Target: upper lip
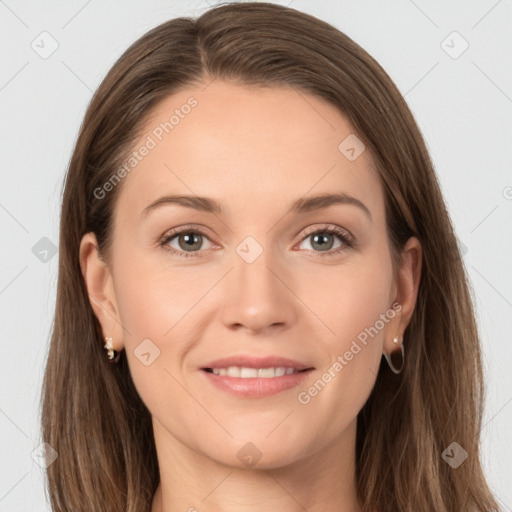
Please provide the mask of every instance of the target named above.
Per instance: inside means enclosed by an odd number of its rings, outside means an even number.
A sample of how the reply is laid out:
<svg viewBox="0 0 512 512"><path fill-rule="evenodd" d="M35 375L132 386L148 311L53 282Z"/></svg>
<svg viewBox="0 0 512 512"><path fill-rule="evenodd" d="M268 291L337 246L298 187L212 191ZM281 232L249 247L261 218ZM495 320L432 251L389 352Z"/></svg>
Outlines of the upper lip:
<svg viewBox="0 0 512 512"><path fill-rule="evenodd" d="M299 370L309 369L313 367L291 359L287 358L273 356L259 357L248 355L237 355L215 360L208 363L201 367L202 369L225 368L232 366L252 368L258 369L263 368L279 367L292 368Z"/></svg>

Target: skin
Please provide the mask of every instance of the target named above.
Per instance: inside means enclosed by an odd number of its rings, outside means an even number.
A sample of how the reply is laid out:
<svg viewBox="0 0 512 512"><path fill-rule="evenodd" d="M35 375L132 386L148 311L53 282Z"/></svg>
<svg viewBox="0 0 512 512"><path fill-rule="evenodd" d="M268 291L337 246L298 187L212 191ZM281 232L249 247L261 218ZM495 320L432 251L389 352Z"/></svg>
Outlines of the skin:
<svg viewBox="0 0 512 512"><path fill-rule="evenodd" d="M136 388L151 413L161 477L151 512L178 510L219 511L359 511L354 484L356 420L375 383L382 355L397 350L392 337L402 335L414 311L421 269L421 245L414 237L404 247L400 267L393 273L385 222L384 193L368 149L352 162L337 147L353 130L346 118L322 98L285 88L255 89L216 80L207 87L190 87L162 101L148 120L138 145L192 95L199 103L124 179L114 214L114 241L111 252L103 260L98 257L94 233L85 234L80 247L81 265L91 303L105 335L113 338L115 350L124 350ZM211 385L199 368L214 359L241 353L259 356L279 355L316 367L302 385L269 397L252 399L231 396ZM364 329L374 325L396 300L403 307L307 405L299 402L297 394L311 387ZM156 209L141 221L141 211L161 195L178 193L212 197L221 203L226 212L219 215L170 204ZM157 243L171 229L191 224L206 231L199 252L188 249L190 257L175 256ZM315 212L287 213L292 202L301 197L343 191L365 203L372 217L352 204L336 204ZM344 243L335 235L327 235L332 246L319 247L310 234L326 225L347 229L358 243L333 254ZM264 250L254 262L248 263L235 250L246 237L251 235ZM147 337L160 349L160 355L147 367L133 353ZM248 468L236 455L250 441L262 454L256 465ZM183 253L188 250L181 236L166 244Z"/></svg>

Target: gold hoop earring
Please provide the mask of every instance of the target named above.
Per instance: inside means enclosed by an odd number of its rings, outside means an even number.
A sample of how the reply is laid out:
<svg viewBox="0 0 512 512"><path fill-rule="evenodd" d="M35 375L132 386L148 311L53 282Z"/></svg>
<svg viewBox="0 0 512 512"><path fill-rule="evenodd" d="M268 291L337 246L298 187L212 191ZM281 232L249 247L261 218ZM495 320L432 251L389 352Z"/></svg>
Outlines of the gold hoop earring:
<svg viewBox="0 0 512 512"><path fill-rule="evenodd" d="M384 356L391 370L396 374L400 374L402 371L404 367L405 359L405 353L403 341L403 338L396 336L392 339L395 344L400 344L402 359L402 363L399 369L397 369L391 359L391 354L384 353Z"/></svg>
<svg viewBox="0 0 512 512"><path fill-rule="evenodd" d="M113 346L112 339L111 337L105 337L105 339L106 343L105 343L104 347L107 351L107 355L109 363L116 363L118 362L120 358L121 352L119 351L114 350Z"/></svg>

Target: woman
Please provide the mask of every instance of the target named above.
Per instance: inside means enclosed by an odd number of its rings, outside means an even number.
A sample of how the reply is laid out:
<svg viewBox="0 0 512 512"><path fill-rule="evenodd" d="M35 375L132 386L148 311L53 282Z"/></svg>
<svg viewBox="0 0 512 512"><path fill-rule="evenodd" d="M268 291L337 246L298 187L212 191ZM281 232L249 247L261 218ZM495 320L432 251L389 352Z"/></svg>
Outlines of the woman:
<svg viewBox="0 0 512 512"><path fill-rule="evenodd" d="M160 25L135 42L114 65L90 102L68 170L62 204L58 290L54 328L45 376L42 409L43 439L60 454L47 470L50 500L55 511L269 510L354 511L498 511L478 460L483 392L479 339L465 273L452 227L423 138L401 94L383 69L359 45L330 25L292 9L264 2L217 6L196 19L179 18Z"/></svg>

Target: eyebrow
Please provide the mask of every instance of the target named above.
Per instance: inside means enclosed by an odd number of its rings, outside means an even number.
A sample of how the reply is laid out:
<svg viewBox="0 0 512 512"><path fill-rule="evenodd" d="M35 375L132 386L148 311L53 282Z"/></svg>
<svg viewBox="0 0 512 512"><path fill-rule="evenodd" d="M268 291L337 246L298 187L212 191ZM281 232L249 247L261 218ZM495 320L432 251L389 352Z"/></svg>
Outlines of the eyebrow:
<svg viewBox="0 0 512 512"><path fill-rule="evenodd" d="M289 212L293 212L297 213L315 211L337 204L345 204L357 206L372 220L371 212L363 202L356 198L344 193L336 193L334 194L323 194L300 198L292 203ZM145 217L152 211L164 205L175 204L205 212L221 215L225 212L220 203L211 198L194 195L178 195L170 195L162 196L145 207L140 216Z"/></svg>

